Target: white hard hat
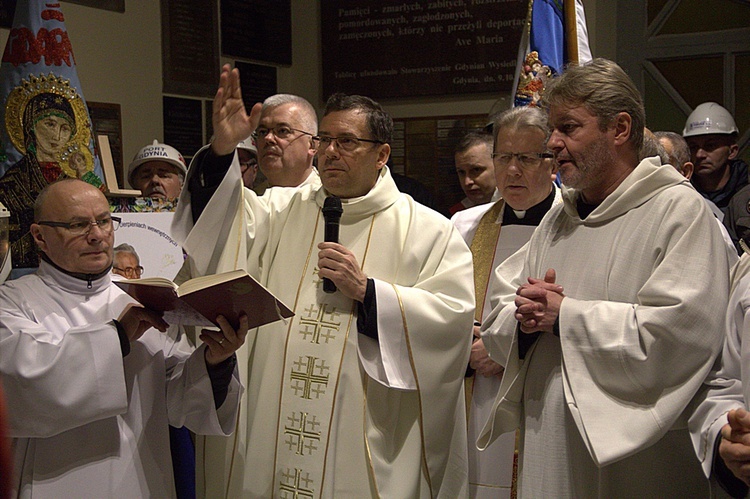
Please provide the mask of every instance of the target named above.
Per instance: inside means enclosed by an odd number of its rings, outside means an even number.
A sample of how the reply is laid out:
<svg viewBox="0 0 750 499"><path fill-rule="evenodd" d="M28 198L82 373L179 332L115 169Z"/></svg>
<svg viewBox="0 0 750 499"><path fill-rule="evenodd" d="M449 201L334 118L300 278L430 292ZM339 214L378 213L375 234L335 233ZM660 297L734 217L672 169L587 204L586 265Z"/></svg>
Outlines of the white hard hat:
<svg viewBox="0 0 750 499"><path fill-rule="evenodd" d="M131 185L134 185L132 177L137 168L144 163L151 161L163 161L173 165L185 176L187 169L186 164L182 155L174 148L168 145L160 143L155 139L152 144L144 147L138 152L128 167L128 179Z"/></svg>
<svg viewBox="0 0 750 499"><path fill-rule="evenodd" d="M257 156L257 148L253 139L252 135L251 135L237 145L237 148L245 149Z"/></svg>
<svg viewBox="0 0 750 499"><path fill-rule="evenodd" d="M706 102L697 106L689 116L686 122L683 132L683 137L687 137L711 134L730 134L738 132L735 122L731 114L722 106L714 102Z"/></svg>

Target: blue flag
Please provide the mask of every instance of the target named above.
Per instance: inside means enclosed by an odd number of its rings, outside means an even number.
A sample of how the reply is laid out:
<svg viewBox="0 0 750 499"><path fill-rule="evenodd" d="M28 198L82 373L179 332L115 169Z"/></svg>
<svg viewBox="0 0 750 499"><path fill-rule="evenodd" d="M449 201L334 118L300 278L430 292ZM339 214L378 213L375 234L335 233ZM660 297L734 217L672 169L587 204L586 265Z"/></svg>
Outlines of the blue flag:
<svg viewBox="0 0 750 499"><path fill-rule="evenodd" d="M39 264L35 246L28 229L33 220L33 204L39 192L48 184L60 178L79 178L99 188L103 188L101 167L95 155L90 119L77 74L74 55L59 3L47 0L18 0L13 23L0 66L0 145L0 200L10 211L10 239L14 269L35 267Z"/></svg>
<svg viewBox="0 0 750 499"><path fill-rule="evenodd" d="M568 44L574 44L579 62L585 62L591 60L584 10L581 0L531 0L528 29L522 38L519 55L515 88L513 93L515 106L526 105L537 105L542 95L547 81L562 72L568 61ZM575 10L575 32L575 40L566 40L565 12L567 8Z"/></svg>
<svg viewBox="0 0 750 499"><path fill-rule="evenodd" d="M565 38L562 0L534 0L532 8L530 39L530 50L537 52L541 61L552 70L554 74L560 74L565 63Z"/></svg>

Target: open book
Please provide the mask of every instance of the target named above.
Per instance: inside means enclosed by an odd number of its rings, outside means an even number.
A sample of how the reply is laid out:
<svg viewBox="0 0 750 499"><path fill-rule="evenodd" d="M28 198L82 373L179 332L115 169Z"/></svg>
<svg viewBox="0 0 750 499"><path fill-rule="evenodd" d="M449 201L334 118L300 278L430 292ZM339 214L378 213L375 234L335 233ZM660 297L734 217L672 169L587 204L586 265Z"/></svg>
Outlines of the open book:
<svg viewBox="0 0 750 499"><path fill-rule="evenodd" d="M145 307L155 311L164 312L163 318L167 323L194 326L216 326L216 316L223 315L235 329L239 323L239 317L243 312L248 316L250 329L279 320L293 316L293 312L269 291L243 270L237 270L219 274L200 277L189 280L178 286L168 279L161 277L156 277L141 279L119 280L113 282Z"/></svg>

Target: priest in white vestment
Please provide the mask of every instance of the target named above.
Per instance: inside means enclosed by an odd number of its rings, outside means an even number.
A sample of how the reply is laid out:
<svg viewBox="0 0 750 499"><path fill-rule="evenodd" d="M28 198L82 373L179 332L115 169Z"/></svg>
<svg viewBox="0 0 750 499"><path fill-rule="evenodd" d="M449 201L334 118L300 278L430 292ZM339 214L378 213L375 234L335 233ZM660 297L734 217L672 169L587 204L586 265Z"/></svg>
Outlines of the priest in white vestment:
<svg viewBox="0 0 750 499"><path fill-rule="evenodd" d="M554 203L561 203L560 192L552 182L558 169L546 147L547 127L547 114L537 107L516 107L501 113L493 122L494 147L486 151L493 161L497 187L502 196L499 201L457 212L451 220L469 245L473 255L476 303L474 335L478 336L479 326L492 310L490 301L494 269L528 242L534 230ZM471 497L483 499L509 497L512 492L516 431L511 431L501 436L483 451L479 451L476 446L477 437L489 415L502 378L502 366L488 357L481 338L476 337L473 342L467 383L468 417L469 484Z"/></svg>
<svg viewBox="0 0 750 499"><path fill-rule="evenodd" d="M203 331L205 345L193 351L183 350L165 333L167 325L156 313L135 305L132 299L111 282L112 248L117 220L110 215L107 199L94 187L70 178L50 185L39 195L31 232L43 255L39 271L0 286L0 371L7 401L14 470L12 488L15 496L32 498L93 497L175 497L169 442L168 425L185 426L197 433L229 435L235 427L241 390L234 351L242 345L247 327L245 318L237 332L225 322L221 331Z"/></svg>
<svg viewBox="0 0 750 499"><path fill-rule="evenodd" d="M502 264L498 269L497 305L483 325L482 338L491 357L505 364L505 373L490 417L477 443L484 448L498 436L521 425L519 497L706 497L709 486L693 453L687 426L690 403L720 351L728 289L728 265L722 237L708 208L689 183L672 168L661 168L659 159L638 160L645 118L641 97L629 77L614 62L597 59L588 64L571 67L547 89L551 135L547 144L556 156L563 182L563 205L551 208L520 256L522 269L509 279Z"/></svg>
<svg viewBox="0 0 750 499"><path fill-rule="evenodd" d="M261 197L242 187L236 157L232 154L238 138L255 129L259 105L247 117L241 97L238 72L225 65L214 104L214 142L193 159L172 230L187 250L192 276L244 267L296 312L292 319L250 331L246 347L238 354L247 393L243 400L237 432L232 438L199 441L198 493L210 497L465 497L467 493L466 427L463 378L469 354L474 299L470 251L450 222L398 191L387 168L393 122L377 103L365 97L337 95L329 100L318 134L318 169L323 187L271 188ZM328 196L341 197L340 244L325 241L322 209ZM284 143L310 139L305 130L284 130L281 123L264 123L261 134L268 136L280 130ZM321 283L325 277L336 285L338 291L326 294Z"/></svg>

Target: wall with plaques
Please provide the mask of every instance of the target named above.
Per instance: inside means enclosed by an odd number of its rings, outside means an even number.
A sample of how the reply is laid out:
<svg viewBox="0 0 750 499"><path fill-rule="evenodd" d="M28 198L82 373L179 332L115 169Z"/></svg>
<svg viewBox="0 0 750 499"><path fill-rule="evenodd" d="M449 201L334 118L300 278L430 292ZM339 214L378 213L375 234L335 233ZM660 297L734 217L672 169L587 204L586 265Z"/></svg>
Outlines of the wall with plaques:
<svg viewBox="0 0 750 499"><path fill-rule="evenodd" d="M141 147L152 142L155 137L163 140L161 22L160 1L131 1L125 1L125 11L121 13L62 1L66 24L75 54L79 77L87 100L106 103L115 103L121 105L123 158L126 165ZM322 49L319 33L331 26L321 24L321 0L291 0L291 65L275 64L278 91L297 94L309 99L320 111L325 95L322 87L321 58ZM385 98L380 100L394 118L448 116L486 114L493 105L507 106L507 94L479 94L402 97L397 99ZM616 37L615 0L582 0L586 8L593 52L602 57L615 57ZM261 63L252 59L220 57L221 63L234 63L238 60L250 63ZM0 29L0 43L4 48L8 35L8 29ZM204 109L210 110L210 101L204 100ZM204 111L204 121L211 116ZM362 0L350 0L354 4Z"/></svg>
<svg viewBox="0 0 750 499"><path fill-rule="evenodd" d="M163 92L209 98L215 94L217 77L219 70L218 16L216 0L161 0L163 76Z"/></svg>

